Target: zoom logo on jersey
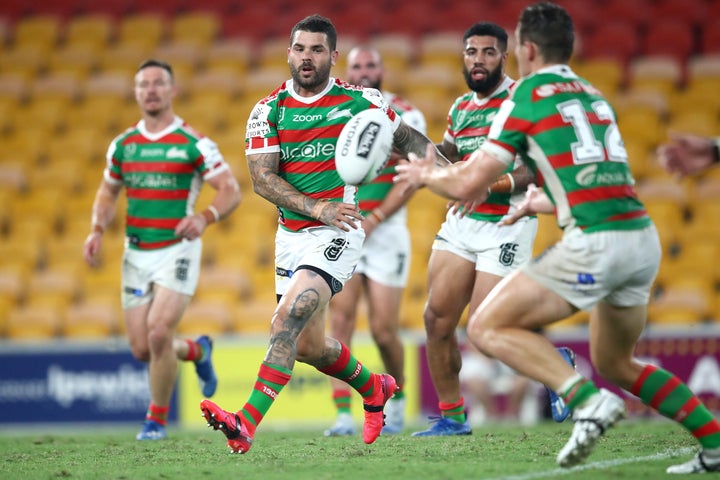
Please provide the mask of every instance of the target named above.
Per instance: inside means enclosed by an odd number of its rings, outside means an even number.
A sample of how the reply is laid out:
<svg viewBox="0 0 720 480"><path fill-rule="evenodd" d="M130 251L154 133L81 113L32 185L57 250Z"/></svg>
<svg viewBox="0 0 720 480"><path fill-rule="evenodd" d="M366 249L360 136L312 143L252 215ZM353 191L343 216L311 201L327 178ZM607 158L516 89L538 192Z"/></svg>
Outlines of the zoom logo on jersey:
<svg viewBox="0 0 720 480"><path fill-rule="evenodd" d="M519 245L515 243L505 243L500 246L501 251L498 259L501 264L505 266L511 266L514 261L515 255Z"/></svg>
<svg viewBox="0 0 720 480"><path fill-rule="evenodd" d="M332 245L327 247L324 252L324 256L330 261L336 261L340 256L347 245L347 241L342 238L336 238L331 241Z"/></svg>

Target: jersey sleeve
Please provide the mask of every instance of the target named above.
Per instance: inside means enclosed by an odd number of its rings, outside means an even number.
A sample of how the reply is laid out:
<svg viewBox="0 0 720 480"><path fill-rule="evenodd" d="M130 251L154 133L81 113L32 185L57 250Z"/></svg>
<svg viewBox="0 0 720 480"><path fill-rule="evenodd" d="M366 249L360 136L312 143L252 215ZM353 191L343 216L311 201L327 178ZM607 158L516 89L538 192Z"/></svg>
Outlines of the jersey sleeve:
<svg viewBox="0 0 720 480"><path fill-rule="evenodd" d="M200 166L200 171L204 179L209 179L222 172L229 169L229 167L225 161L216 143L207 137L203 137L197 142L195 146L199 153L203 163Z"/></svg>
<svg viewBox="0 0 720 480"><path fill-rule="evenodd" d="M276 153L280 151L279 138L277 128L277 111L264 99L255 105L248 119L246 126L246 154Z"/></svg>
<svg viewBox="0 0 720 480"><path fill-rule="evenodd" d="M512 99L507 99L502 104L490 128L487 139L480 148L508 166L514 162L518 152L527 150L527 137L532 124L531 113L527 108L521 107Z"/></svg>
<svg viewBox="0 0 720 480"><path fill-rule="evenodd" d="M119 148L120 144L120 137L116 137L110 144L106 153L106 165L103 174L104 180L113 185L118 185L122 183L122 172L120 167L121 163L121 156L122 150Z"/></svg>
<svg viewBox="0 0 720 480"><path fill-rule="evenodd" d="M363 88L361 97L368 101L376 107L383 110L391 121L394 133L400 125L400 116L395 112L379 90L372 88Z"/></svg>

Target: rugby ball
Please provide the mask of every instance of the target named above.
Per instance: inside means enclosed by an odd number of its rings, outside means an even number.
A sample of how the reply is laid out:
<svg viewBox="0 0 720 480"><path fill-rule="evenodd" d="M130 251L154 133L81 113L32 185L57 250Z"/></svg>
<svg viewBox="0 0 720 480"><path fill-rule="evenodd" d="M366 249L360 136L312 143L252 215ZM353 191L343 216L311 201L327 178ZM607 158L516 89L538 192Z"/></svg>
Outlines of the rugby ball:
<svg viewBox="0 0 720 480"><path fill-rule="evenodd" d="M381 109L371 108L358 113L344 126L337 140L335 155L336 170L341 178L346 184L357 185L368 183L375 179L387 164L392 151L393 139L393 130L391 121Z"/></svg>

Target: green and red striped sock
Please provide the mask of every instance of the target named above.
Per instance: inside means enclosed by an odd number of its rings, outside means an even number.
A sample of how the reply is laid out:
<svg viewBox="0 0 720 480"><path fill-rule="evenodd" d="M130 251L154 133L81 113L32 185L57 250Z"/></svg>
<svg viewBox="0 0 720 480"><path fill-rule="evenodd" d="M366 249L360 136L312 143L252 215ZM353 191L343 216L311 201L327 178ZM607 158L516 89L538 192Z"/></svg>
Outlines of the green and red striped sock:
<svg viewBox="0 0 720 480"><path fill-rule="evenodd" d="M599 393L599 390L592 380L583 377L579 374L576 374L568 380L560 387L560 395L566 405L571 411L595 394Z"/></svg>
<svg viewBox="0 0 720 480"><path fill-rule="evenodd" d="M247 420L246 425L251 435L253 435L257 427L270 408L282 389L290 380L292 375L292 371L277 365L272 365L264 361L260 367L257 379L254 388L242 409L237 412L237 415L243 417Z"/></svg>
<svg viewBox="0 0 720 480"><path fill-rule="evenodd" d="M169 409L169 406L160 406L156 405L151 402L148 407L146 414L146 420L153 421L163 426L166 426Z"/></svg>
<svg viewBox="0 0 720 480"><path fill-rule="evenodd" d="M334 389L333 392L333 401L335 406L338 413L351 413L351 391L347 389Z"/></svg>
<svg viewBox="0 0 720 480"><path fill-rule="evenodd" d="M341 380L347 383L365 398L372 395L374 387L374 378L372 372L358 361L351 353L347 346L341 343L341 352L339 358L330 366L322 368L318 368L319 371L325 374Z"/></svg>
<svg viewBox="0 0 720 480"><path fill-rule="evenodd" d="M439 402L439 407L441 416L455 421L459 423L464 423L466 420L465 406L463 396L458 401L450 403L446 402Z"/></svg>
<svg viewBox="0 0 720 480"><path fill-rule="evenodd" d="M643 403L657 410L660 414L681 424L696 438L703 448L711 449L720 447L720 423L680 379L671 373L659 367L647 364L633 386L631 392L641 399Z"/></svg>

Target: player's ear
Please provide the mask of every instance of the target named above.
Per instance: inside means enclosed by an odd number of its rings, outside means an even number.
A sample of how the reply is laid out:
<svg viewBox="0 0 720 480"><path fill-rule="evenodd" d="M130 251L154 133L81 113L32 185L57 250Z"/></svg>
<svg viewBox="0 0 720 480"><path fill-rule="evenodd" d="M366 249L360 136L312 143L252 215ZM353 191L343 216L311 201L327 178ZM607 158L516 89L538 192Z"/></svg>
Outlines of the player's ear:
<svg viewBox="0 0 720 480"><path fill-rule="evenodd" d="M334 66L336 65L338 57L339 57L339 52L336 50L334 50L331 55L331 65Z"/></svg>

